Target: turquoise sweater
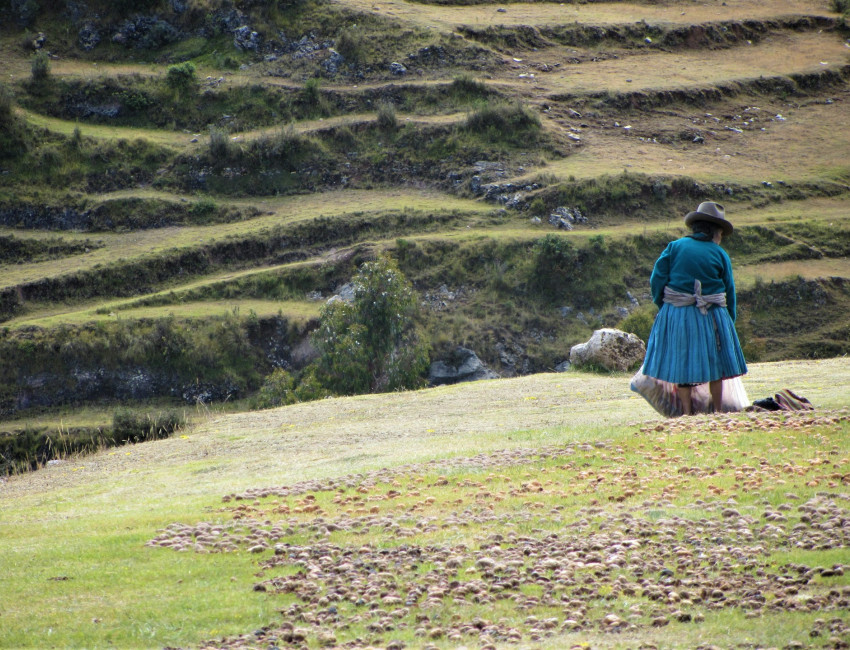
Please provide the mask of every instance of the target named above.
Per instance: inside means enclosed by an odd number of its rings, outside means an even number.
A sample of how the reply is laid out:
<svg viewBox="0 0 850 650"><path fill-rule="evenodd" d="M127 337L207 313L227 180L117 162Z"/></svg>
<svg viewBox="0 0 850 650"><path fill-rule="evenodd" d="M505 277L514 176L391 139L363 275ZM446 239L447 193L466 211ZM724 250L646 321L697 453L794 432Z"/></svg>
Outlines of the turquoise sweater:
<svg viewBox="0 0 850 650"><path fill-rule="evenodd" d="M694 293L694 279L700 279L703 295L726 293L727 309L734 323L736 316L736 298L731 261L725 250L712 241L699 240L691 237L684 237L670 243L656 262L650 280L651 291L654 303L660 308L663 303L664 286L669 286L674 290L687 293Z"/></svg>

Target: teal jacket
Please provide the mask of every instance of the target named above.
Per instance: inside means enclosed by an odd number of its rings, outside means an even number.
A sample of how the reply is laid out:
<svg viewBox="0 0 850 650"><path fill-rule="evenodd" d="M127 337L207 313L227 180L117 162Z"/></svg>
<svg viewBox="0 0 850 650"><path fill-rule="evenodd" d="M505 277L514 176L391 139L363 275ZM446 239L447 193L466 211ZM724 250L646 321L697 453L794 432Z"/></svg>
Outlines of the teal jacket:
<svg viewBox="0 0 850 650"><path fill-rule="evenodd" d="M714 242L687 236L669 243L656 262L650 280L650 284L653 301L659 308L663 305L664 286L680 292L694 293L694 279L700 279L703 295L725 293L728 311L734 323L736 316L736 296L731 261L726 251Z"/></svg>

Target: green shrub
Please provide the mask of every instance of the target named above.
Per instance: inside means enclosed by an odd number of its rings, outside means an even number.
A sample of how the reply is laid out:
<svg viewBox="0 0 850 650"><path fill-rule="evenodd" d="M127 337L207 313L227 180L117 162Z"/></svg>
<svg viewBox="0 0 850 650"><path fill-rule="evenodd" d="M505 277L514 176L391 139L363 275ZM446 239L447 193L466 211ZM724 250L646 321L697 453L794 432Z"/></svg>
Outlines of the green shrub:
<svg viewBox="0 0 850 650"><path fill-rule="evenodd" d="M500 104L490 105L473 112L467 117L464 127L467 131L481 135L493 141L502 141L520 144L528 144L535 141L541 128L540 118L528 108L518 102L510 104Z"/></svg>
<svg viewBox="0 0 850 650"><path fill-rule="evenodd" d="M50 66L49 59L46 53L40 50L31 58L31 82L38 84L43 83L47 81L50 75Z"/></svg>
<svg viewBox="0 0 850 650"><path fill-rule="evenodd" d="M215 201L207 197L203 197L193 204L190 211L193 217L206 217L210 216L217 211L218 207Z"/></svg>
<svg viewBox="0 0 850 650"><path fill-rule="evenodd" d="M82 134L79 126L75 126L71 137L69 141L71 148L78 152L82 148Z"/></svg>
<svg viewBox="0 0 850 650"><path fill-rule="evenodd" d="M271 408L294 403L298 400L295 390L295 382L293 376L287 371L283 369L277 369L266 377L263 384L254 399L253 404L254 408L260 409Z"/></svg>
<svg viewBox="0 0 850 650"><path fill-rule="evenodd" d="M62 156L56 147L52 145L46 145L39 149L36 155L38 166L46 170L54 169L62 164Z"/></svg>
<svg viewBox="0 0 850 650"><path fill-rule="evenodd" d="M382 257L375 261L362 264L354 281L354 299L350 304L340 300L331 302L322 311L319 328L314 332L313 341L320 353L315 365L315 376L318 384L337 394L353 394L399 390L423 385L431 345L417 326L419 303L411 285L392 260Z"/></svg>
<svg viewBox="0 0 850 650"><path fill-rule="evenodd" d="M193 63L187 62L172 65L167 68L166 77L166 85L181 96L187 96L195 87L197 82L196 69Z"/></svg>
<svg viewBox="0 0 850 650"><path fill-rule="evenodd" d="M13 118L13 109L14 105L12 92L10 90L5 84L0 84L0 121L6 123Z"/></svg>
<svg viewBox="0 0 850 650"><path fill-rule="evenodd" d="M394 105L390 103L383 103L379 105L377 112L376 121L378 126L381 130L386 132L395 131L398 127L398 122Z"/></svg>
<svg viewBox="0 0 850 650"><path fill-rule="evenodd" d="M831 0L831 8L834 12L844 14L850 14L850 0Z"/></svg>
<svg viewBox="0 0 850 650"><path fill-rule="evenodd" d="M308 116L325 116L331 113L327 101L321 91L319 78L314 77L307 80L301 93L300 99L304 112Z"/></svg>
<svg viewBox="0 0 850 650"><path fill-rule="evenodd" d="M133 88L129 88L123 90L116 94L116 98L120 101L124 108L132 112L142 112L156 105L156 101L150 97L147 93ZM181 81L179 77L179 73L175 73L172 78L169 68L167 79L170 86L173 83L179 86Z"/></svg>
<svg viewBox="0 0 850 650"><path fill-rule="evenodd" d="M269 164L283 169L290 170L294 168L297 162L317 148L314 141L296 132L292 124L278 129L274 133L252 141L248 146L247 155L255 165L262 166Z"/></svg>
<svg viewBox="0 0 850 650"><path fill-rule="evenodd" d="M210 158L214 161L222 162L230 160L234 156L235 149L228 133L224 129L212 126L209 129L209 152Z"/></svg>
<svg viewBox="0 0 850 650"><path fill-rule="evenodd" d="M658 310L656 306L652 303L646 303L633 311L620 322L617 327L623 331L635 334L645 342L647 342L654 322L655 316Z"/></svg>
<svg viewBox="0 0 850 650"><path fill-rule="evenodd" d="M362 29L355 26L343 30L339 35L336 41L335 48L340 55L342 55L346 62L359 63L364 59L364 46L365 38Z"/></svg>
<svg viewBox="0 0 850 650"><path fill-rule="evenodd" d="M574 275L579 258L579 252L572 242L566 237L550 233L537 240L533 246L532 259L533 257L531 284L533 289L547 295L552 299L560 298L564 293L564 286L570 282L570 278Z"/></svg>
<svg viewBox="0 0 850 650"><path fill-rule="evenodd" d="M487 97L488 91L485 83L474 79L471 75L464 74L455 78L450 85L450 93L458 99L468 100Z"/></svg>
<svg viewBox="0 0 850 650"><path fill-rule="evenodd" d="M529 211L532 215L541 217L545 216L546 211L546 205L542 198L536 197L529 205Z"/></svg>

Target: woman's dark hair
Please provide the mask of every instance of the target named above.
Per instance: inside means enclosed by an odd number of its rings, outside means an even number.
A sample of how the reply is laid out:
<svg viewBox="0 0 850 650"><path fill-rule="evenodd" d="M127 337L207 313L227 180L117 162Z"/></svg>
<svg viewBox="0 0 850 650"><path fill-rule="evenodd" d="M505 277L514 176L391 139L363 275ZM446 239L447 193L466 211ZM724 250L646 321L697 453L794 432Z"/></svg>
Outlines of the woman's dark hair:
<svg viewBox="0 0 850 650"><path fill-rule="evenodd" d="M711 222L700 220L698 220L691 223L691 229L694 234L699 233L707 235L709 238L713 238L716 232L722 232L722 227Z"/></svg>

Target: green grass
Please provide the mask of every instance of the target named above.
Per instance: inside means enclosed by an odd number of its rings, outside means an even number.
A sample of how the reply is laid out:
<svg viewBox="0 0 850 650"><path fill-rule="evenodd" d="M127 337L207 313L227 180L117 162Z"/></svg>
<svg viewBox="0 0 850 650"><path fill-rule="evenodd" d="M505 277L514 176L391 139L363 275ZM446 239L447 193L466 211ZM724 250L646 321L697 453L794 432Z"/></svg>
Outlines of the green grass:
<svg viewBox="0 0 850 650"><path fill-rule="evenodd" d="M236 505L263 512L282 503L295 508L305 495L221 503L222 496L255 488L347 476L388 468L390 473L365 492L312 490L328 521L354 505L334 505L334 496L362 496L365 506L396 517L430 495L435 501L410 515L442 518L482 503L475 494L505 492L506 500L495 502L496 512L513 517L531 514L530 522L516 527L480 524L402 539L402 543L465 544L474 550L489 533L540 535L538 529L570 534L556 523L576 521L596 501L600 517L634 506L636 516L715 518L719 514L690 509L693 500L736 497L738 510L760 515L759 499L786 502L785 493L795 491L801 504L826 486L807 487L804 482L835 471L828 466L809 466L807 461L835 448L838 468L847 463L846 431L825 424L770 432L724 429L726 419L696 418L665 423L661 432L649 406L629 394L625 378L572 373L466 385L404 394L341 399L249 414L215 414L172 439L113 449L7 480L0 519L8 532L0 542L5 581L0 585L5 647L74 646L154 647L198 644L201 640L244 634L276 622L293 598L253 592L260 556L247 553L199 554L144 546L170 523L230 522ZM549 648L583 637L602 647L622 647L637 639L685 646L698 636L718 644L738 636L778 645L814 623L815 614L784 612L749 620L736 610L706 611L704 624L678 624L656 631L644 623L625 637L602 635L591 629L581 635L559 634L542 645ZM843 359L819 362L755 365L745 382L753 398L765 391L761 386L792 385L822 410L843 405L848 366ZM587 441L592 446L561 457L514 462L506 459L484 469L424 467L392 479L392 469L410 462L443 461L506 449L537 448ZM765 456L777 470L789 459L807 469L805 476L783 475L784 484L765 482L755 491L734 480L733 469ZM530 612L517 612L508 600L495 608L449 607L434 616L506 616L520 626ZM842 561L842 550L774 553L768 559L779 566L787 561L825 566ZM396 547L399 542L374 527L368 534L333 533L332 544ZM623 493L615 478L634 466L642 492L620 504L607 498ZM681 464L717 467L721 475L682 479L675 471ZM530 481L555 481L546 494L509 496L508 491ZM373 502L367 498L392 488L421 495ZM290 538L293 543L314 544L317 535L306 529ZM621 604L592 603L591 617ZM282 515L308 524L316 513ZM642 516L640 505L646 499L660 503ZM559 609L542 608L538 614L565 618ZM555 504L562 507L554 520L547 514ZM708 484L724 491L716 496L705 491ZM265 576L286 575L292 571L284 567ZM608 478L597 489L594 478L602 473ZM528 509L527 501L541 501L545 507ZM430 487L443 475L447 485ZM524 595L534 595L538 588L530 585ZM652 608L639 598L630 601Z"/></svg>

